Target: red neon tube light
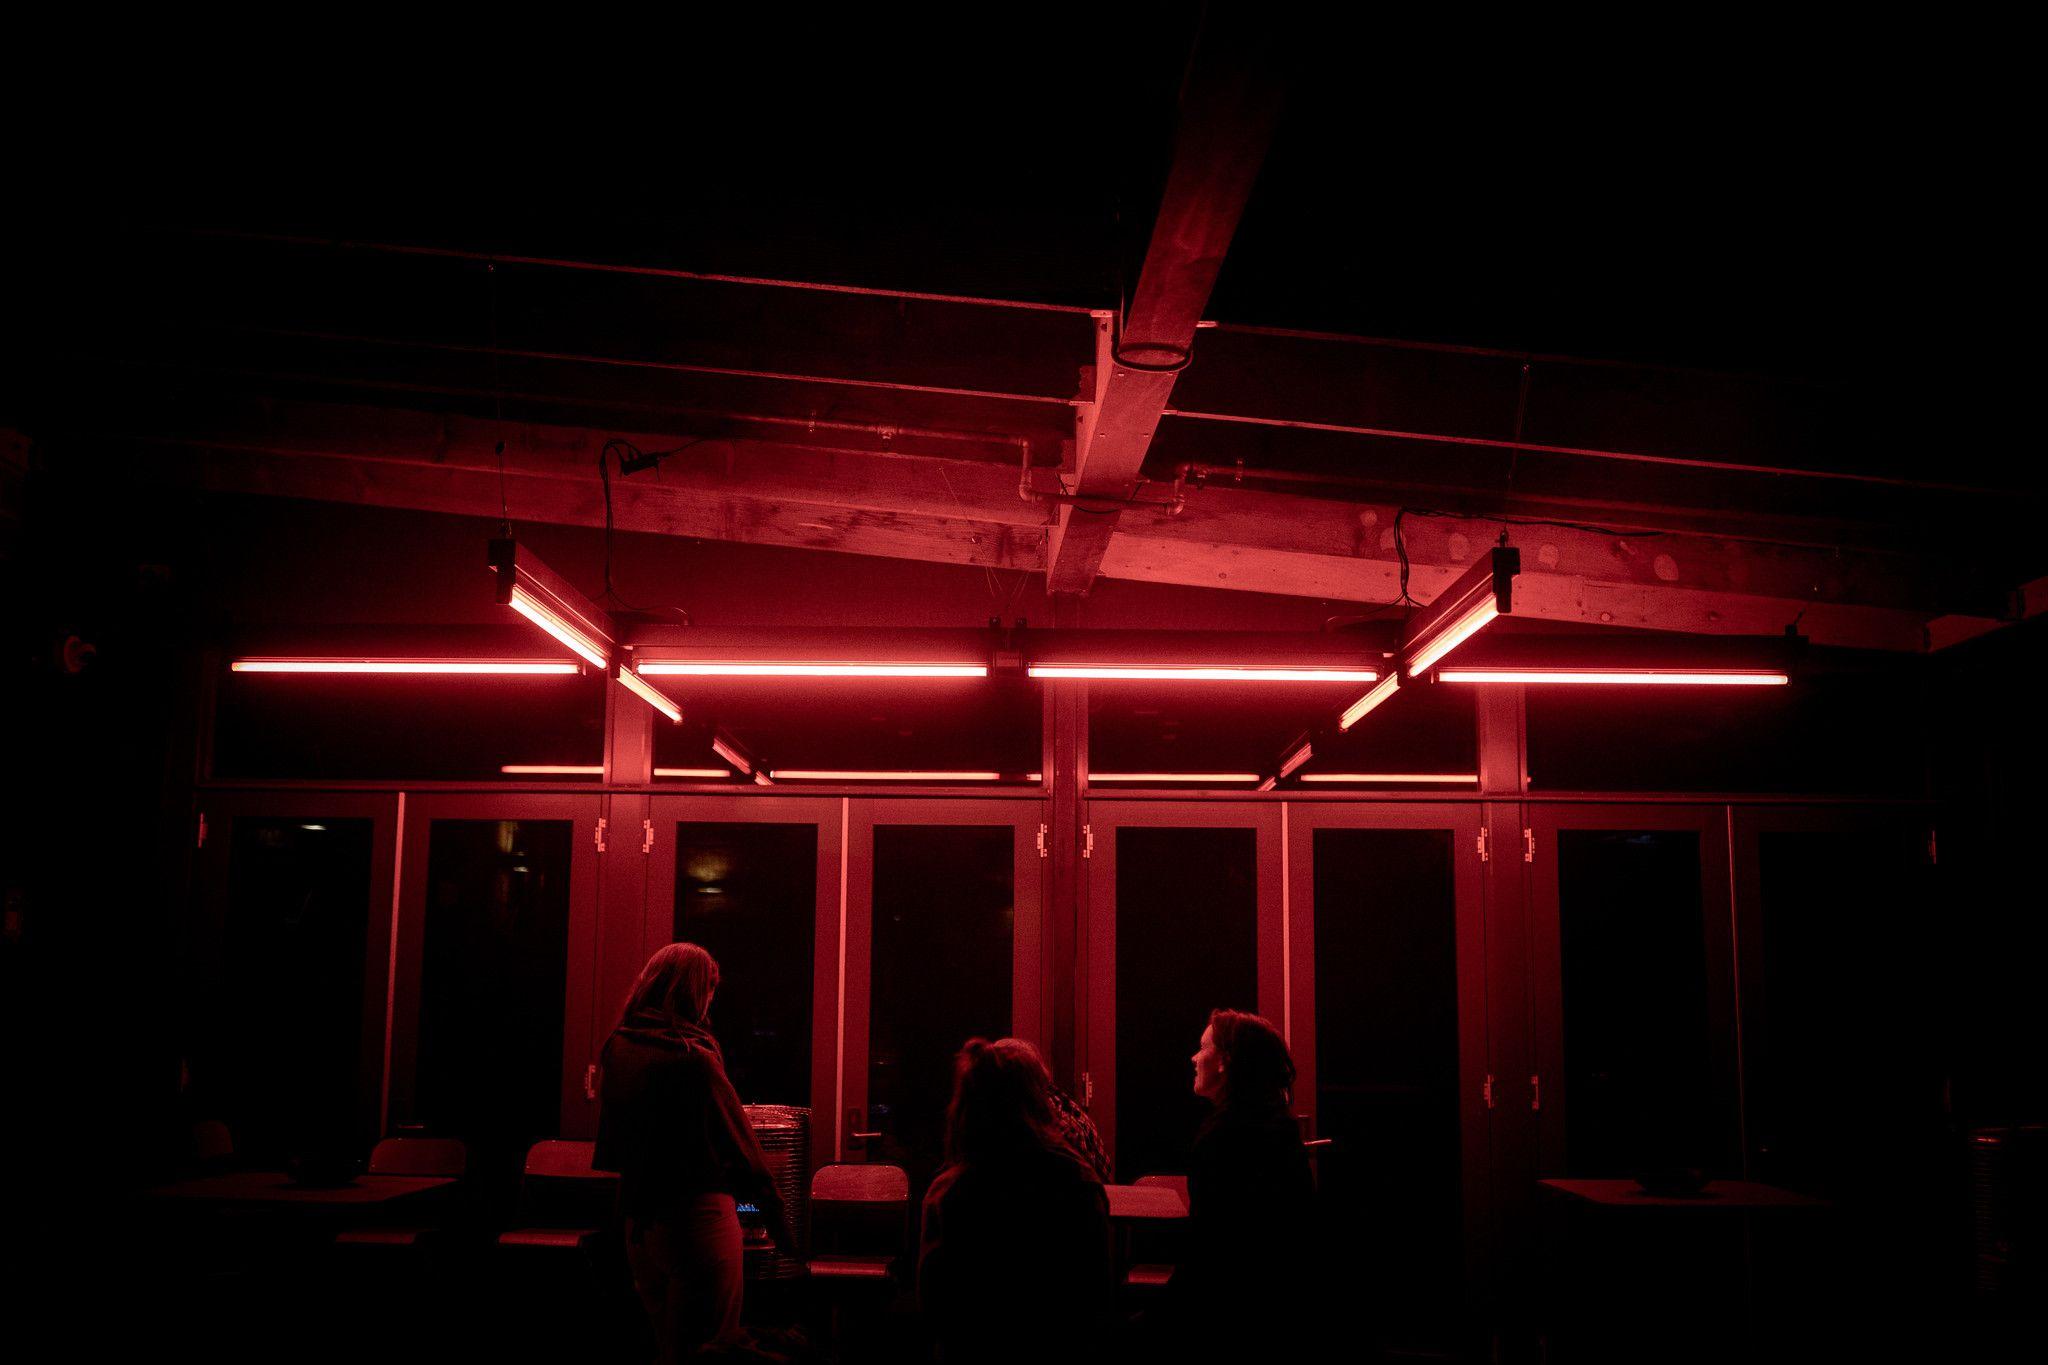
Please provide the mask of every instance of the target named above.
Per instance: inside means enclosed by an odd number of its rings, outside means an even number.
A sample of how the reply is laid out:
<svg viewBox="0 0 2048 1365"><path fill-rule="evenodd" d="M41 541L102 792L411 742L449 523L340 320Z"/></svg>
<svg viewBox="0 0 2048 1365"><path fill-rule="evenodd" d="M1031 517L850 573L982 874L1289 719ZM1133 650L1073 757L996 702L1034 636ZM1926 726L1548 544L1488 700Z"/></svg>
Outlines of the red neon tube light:
<svg viewBox="0 0 2048 1365"><path fill-rule="evenodd" d="M987 665L928 664L805 663L801 662L765 663L648 661L637 665L637 672L650 676L665 675L763 677L942 677L959 678L988 676Z"/></svg>
<svg viewBox="0 0 2048 1365"><path fill-rule="evenodd" d="M714 737L711 743L713 751L733 765L743 775L754 775L754 768L751 762L735 747L726 743L722 738Z"/></svg>
<svg viewBox="0 0 2048 1365"><path fill-rule="evenodd" d="M1028 666L1027 676L1044 678L1121 679L1180 681L1346 682L1369 683L1380 677L1376 670L1299 667L1221 666L1174 666L1044 664Z"/></svg>
<svg viewBox="0 0 2048 1365"><path fill-rule="evenodd" d="M1299 780L1305 783L1336 783L1359 784L1373 783L1413 785L1477 783L1478 774L1439 773L1321 773L1302 776Z"/></svg>
<svg viewBox="0 0 2048 1365"><path fill-rule="evenodd" d="M773 770L769 775L772 780L831 781L917 781L940 782L969 781L998 781L1002 776L1000 772L986 771L889 770Z"/></svg>
<svg viewBox="0 0 2048 1365"><path fill-rule="evenodd" d="M507 775L603 776L602 765L578 765L514 764L501 766L500 772ZM732 776L728 769L695 768L657 768L652 770L656 778L724 778Z"/></svg>
<svg viewBox="0 0 2048 1365"><path fill-rule="evenodd" d="M1291 775L1313 756L1312 744L1305 742L1282 762L1277 775L1280 779Z"/></svg>
<svg viewBox="0 0 2048 1365"><path fill-rule="evenodd" d="M595 667L607 668L607 655L604 647L516 583L511 589L509 605Z"/></svg>
<svg viewBox="0 0 2048 1365"><path fill-rule="evenodd" d="M1498 616L1498 607L1493 596L1488 594L1438 631L1435 636L1420 648L1407 666L1407 673L1412 678L1420 674Z"/></svg>
<svg viewBox="0 0 2048 1365"><path fill-rule="evenodd" d="M232 672L259 673L459 675L560 675L581 673L581 664L557 661L474 659L282 658L247 658L233 660L229 665Z"/></svg>
<svg viewBox="0 0 2048 1365"><path fill-rule="evenodd" d="M1347 731L1366 715L1381 705L1400 689L1400 673L1389 674L1374 687L1350 706L1339 719L1339 731Z"/></svg>
<svg viewBox="0 0 2048 1365"><path fill-rule="evenodd" d="M1254 782L1261 780L1258 773L1200 772L1100 772L1089 774L1089 783L1106 782L1192 782L1225 783Z"/></svg>
<svg viewBox="0 0 2048 1365"><path fill-rule="evenodd" d="M1774 686L1789 684L1789 674L1755 670L1630 669L1440 669L1436 677L1445 682L1544 684Z"/></svg>
<svg viewBox="0 0 2048 1365"><path fill-rule="evenodd" d="M681 723L682 711L676 703L657 689L641 679L628 669L621 667L616 675L622 684L645 701L658 712L674 723Z"/></svg>

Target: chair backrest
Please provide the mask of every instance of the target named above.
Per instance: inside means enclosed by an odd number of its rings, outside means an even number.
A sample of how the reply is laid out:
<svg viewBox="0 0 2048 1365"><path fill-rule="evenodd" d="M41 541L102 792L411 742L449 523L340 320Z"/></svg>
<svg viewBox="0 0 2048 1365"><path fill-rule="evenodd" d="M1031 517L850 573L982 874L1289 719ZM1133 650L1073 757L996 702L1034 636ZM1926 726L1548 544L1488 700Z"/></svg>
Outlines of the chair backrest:
<svg viewBox="0 0 2048 1365"><path fill-rule="evenodd" d="M594 1142L545 1139L529 1148L521 1184L520 1202L522 1219L530 1226L559 1227L588 1227L609 1225L616 1217L619 1181L617 1174L593 1169Z"/></svg>
<svg viewBox="0 0 2048 1365"><path fill-rule="evenodd" d="M562 1178L584 1177L613 1179L612 1174L593 1171L594 1142L559 1140L544 1140L534 1144L528 1151L523 1172L528 1177L538 1176Z"/></svg>
<svg viewBox="0 0 2048 1365"><path fill-rule="evenodd" d="M810 1205L812 1248L825 1254L900 1257L908 1251L910 1231L908 1174L902 1167L880 1163L833 1163L821 1167L812 1177Z"/></svg>
<svg viewBox="0 0 2048 1365"><path fill-rule="evenodd" d="M1138 1186L1172 1188L1179 1196L1184 1207L1189 1203L1188 1184L1187 1176L1180 1174L1149 1174L1138 1177L1133 1183Z"/></svg>
<svg viewBox="0 0 2048 1365"><path fill-rule="evenodd" d="M225 1163L233 1159L235 1150L232 1134L227 1124L219 1120L201 1120L192 1125L191 1134L193 1157L203 1164Z"/></svg>
<svg viewBox="0 0 2048 1365"><path fill-rule="evenodd" d="M880 1163L828 1163L817 1170L812 1179L811 1198L813 1203L824 1202L859 1204L908 1203L909 1183L907 1173L902 1167Z"/></svg>
<svg viewBox="0 0 2048 1365"><path fill-rule="evenodd" d="M372 1151L367 1172L372 1175L437 1176L461 1178L467 1171L467 1145L458 1139L434 1138L391 1137L381 1140Z"/></svg>

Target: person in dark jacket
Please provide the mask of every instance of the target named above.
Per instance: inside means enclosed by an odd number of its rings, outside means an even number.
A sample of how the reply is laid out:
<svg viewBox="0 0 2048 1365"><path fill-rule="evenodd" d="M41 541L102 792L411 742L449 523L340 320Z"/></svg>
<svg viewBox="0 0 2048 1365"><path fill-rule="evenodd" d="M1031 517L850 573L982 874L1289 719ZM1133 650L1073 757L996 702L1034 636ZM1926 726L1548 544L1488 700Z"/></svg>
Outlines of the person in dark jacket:
<svg viewBox="0 0 2048 1365"><path fill-rule="evenodd" d="M1284 1038L1264 1017L1230 1010L1214 1010L1193 1059L1195 1093L1216 1106L1197 1132L1188 1176L1189 1222L1185 1254L1169 1285L1167 1328L1188 1358L1223 1360L1265 1358L1307 1338L1305 1316L1315 1301L1307 1281L1314 1257L1314 1179L1290 1103L1294 1069Z"/></svg>
<svg viewBox="0 0 2048 1365"><path fill-rule="evenodd" d="M1015 1038L990 1041L971 1039L956 1057L955 1084L947 1115L946 1162L924 1198L918 1274L919 1299L943 1363L1097 1359L1113 1296L1112 1250L1105 1192L1095 1173L1062 1141L1055 1124L1049 1074L1032 1044Z"/></svg>
<svg viewBox="0 0 2048 1365"><path fill-rule="evenodd" d="M779 1247L794 1252L786 1213L706 1020L720 977L712 954L694 943L674 943L654 953L632 989L602 1056L601 1110L594 1165L619 1174L629 1264L637 1292L653 1324L662 1364L686 1358L707 1343L730 1342L739 1335L742 1288L742 1235L735 1200L758 1204Z"/></svg>

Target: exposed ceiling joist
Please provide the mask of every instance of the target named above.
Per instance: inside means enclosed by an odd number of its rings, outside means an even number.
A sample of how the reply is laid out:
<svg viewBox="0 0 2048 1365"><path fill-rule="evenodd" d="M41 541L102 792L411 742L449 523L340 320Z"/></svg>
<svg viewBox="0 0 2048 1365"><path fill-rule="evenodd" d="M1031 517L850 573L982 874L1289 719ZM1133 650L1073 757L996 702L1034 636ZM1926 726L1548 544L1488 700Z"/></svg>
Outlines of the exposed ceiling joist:
<svg viewBox="0 0 2048 1365"><path fill-rule="evenodd" d="M1105 505L1070 504L1062 508L1051 535L1046 574L1048 592L1084 592L1093 581L1118 523L1116 505L1132 495L1179 370L1191 353L1194 337L1279 117L1281 85L1268 37L1238 29L1251 20L1231 7L1216 7L1192 57L1182 96L1170 169L1142 268L1120 328L1109 315L1098 315L1092 394L1080 413L1068 492Z"/></svg>

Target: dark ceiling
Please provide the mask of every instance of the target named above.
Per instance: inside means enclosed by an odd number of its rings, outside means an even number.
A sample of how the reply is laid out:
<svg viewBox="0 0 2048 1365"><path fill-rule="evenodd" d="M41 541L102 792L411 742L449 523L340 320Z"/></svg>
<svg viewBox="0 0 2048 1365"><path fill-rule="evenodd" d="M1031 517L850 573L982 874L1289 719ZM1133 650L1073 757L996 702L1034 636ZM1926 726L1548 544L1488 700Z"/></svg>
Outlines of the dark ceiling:
<svg viewBox="0 0 2048 1365"><path fill-rule="evenodd" d="M767 21L637 35L617 63L539 65L498 38L321 34L267 64L205 59L110 74L89 100L46 90L11 267L25 313L0 418L49 439L128 406L163 422L256 399L309 400L688 436L792 437L792 422L819 422L832 442L864 449L860 428L888 427L892 450L1051 466L1072 432L1091 309L1119 308L1143 257L1176 126L1175 95L1200 23L1200 6L1144 4L943 30L873 21ZM1284 113L1209 302L1210 319L1145 461L1147 479L1207 467L1283 490L1475 513L1523 512L1922 555L1963 600L2041 575L2039 463L2009 440L2017 367L1967 315L2010 282L2017 219L1998 161L2012 135L1990 108L1887 87L1848 62L1801 67L1805 34L1699 80L1659 62L1594 78L1509 44L1506 61L1422 47L1376 22L1276 16L1289 69ZM856 286L883 294L793 290L705 276ZM904 298L894 290L1051 305L1035 309Z"/></svg>

